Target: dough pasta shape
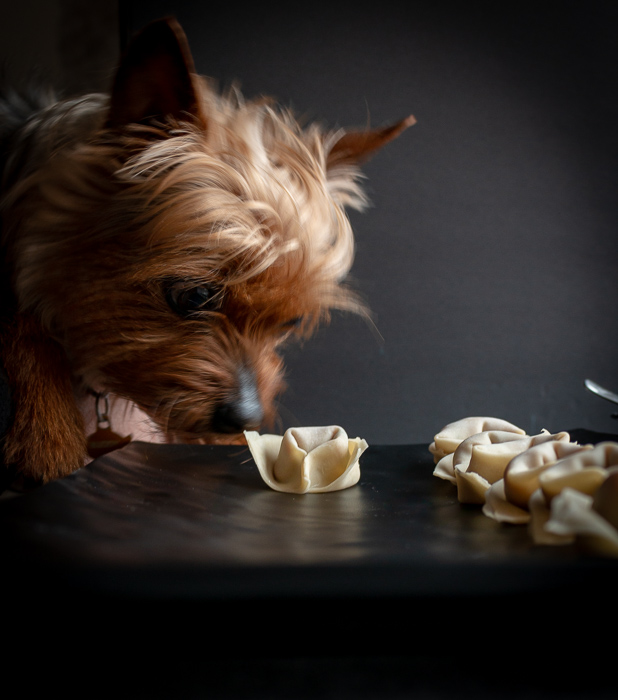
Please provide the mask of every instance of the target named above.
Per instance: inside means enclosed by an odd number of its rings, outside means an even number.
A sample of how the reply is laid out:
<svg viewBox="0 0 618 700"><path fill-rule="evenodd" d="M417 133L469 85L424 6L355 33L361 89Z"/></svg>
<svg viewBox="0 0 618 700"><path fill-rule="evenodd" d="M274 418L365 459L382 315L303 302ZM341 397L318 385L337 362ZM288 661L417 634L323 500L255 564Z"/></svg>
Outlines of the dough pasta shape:
<svg viewBox="0 0 618 700"><path fill-rule="evenodd" d="M502 419L471 417L448 424L436 435L429 449L434 458L434 475L450 482L457 487L458 500L463 503L481 505L486 516L499 522L526 526L533 542L538 545L562 545L576 542L582 549L598 555L618 558L618 442L606 441L595 445L573 442L568 432L549 433L546 429L532 436Z"/></svg>
<svg viewBox="0 0 618 700"><path fill-rule="evenodd" d="M535 538L537 540L545 534L543 529L546 507L545 502L533 497L539 489L539 476L558 461L577 452L593 448L590 444L584 446L562 439L554 439L539 442L513 458L507 466L503 478L492 485L486 495L486 501L483 511L487 516L499 521L516 524L526 524L532 522L530 530L539 533ZM566 432L556 436L564 438Z"/></svg>
<svg viewBox="0 0 618 700"><path fill-rule="evenodd" d="M486 495L492 485L503 478L504 473L512 459L534 445L548 441L569 441L568 433L551 434L546 431L534 436L523 436L513 432L494 430L488 430L466 438L461 442L454 453L446 455L436 465L434 475L451 481L457 486L458 498L462 503L470 503L485 504Z"/></svg>
<svg viewBox="0 0 618 700"><path fill-rule="evenodd" d="M288 429L283 436L268 434L261 435L255 431L245 431L247 444L264 482L273 490L291 493L319 493L344 489L356 484L360 477L360 456L368 447L367 441L360 438L350 439L340 426L294 427Z"/></svg>
<svg viewBox="0 0 618 700"><path fill-rule="evenodd" d="M550 533L563 537L568 541L577 539L584 550L600 556L618 557L618 529L606 518L595 509L595 498L576 489L567 486L552 500L550 516L544 528ZM618 506L618 500L614 499L614 507ZM605 481L600 490L605 486ZM615 472L614 477L618 476Z"/></svg>
<svg viewBox="0 0 618 700"><path fill-rule="evenodd" d="M548 470L558 461L576 453L591 449L591 445L580 445L576 443L557 440L553 440L535 445L511 461L504 474L504 489L506 499L521 508L527 509L530 497L539 486L539 479L542 473Z"/></svg>
<svg viewBox="0 0 618 700"><path fill-rule="evenodd" d="M492 417L480 417L474 416L461 419L448 424L434 436L434 440L429 447L429 451L433 454L436 465L445 455L453 454L462 441L471 436L488 431L498 431L511 432L521 436L526 435L525 431L506 420Z"/></svg>
<svg viewBox="0 0 618 700"><path fill-rule="evenodd" d="M618 468L618 444L611 442L601 442L589 450L577 452L559 461L551 468L539 475L539 485L548 505L564 488L569 487L583 493L593 495L606 478L609 470Z"/></svg>

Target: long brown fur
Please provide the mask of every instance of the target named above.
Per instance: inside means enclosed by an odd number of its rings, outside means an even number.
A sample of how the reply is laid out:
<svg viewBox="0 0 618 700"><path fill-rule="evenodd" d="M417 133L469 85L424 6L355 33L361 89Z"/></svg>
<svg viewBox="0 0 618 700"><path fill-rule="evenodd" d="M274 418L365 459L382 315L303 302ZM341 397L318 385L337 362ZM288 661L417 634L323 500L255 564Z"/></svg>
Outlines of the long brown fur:
<svg viewBox="0 0 618 700"><path fill-rule="evenodd" d="M13 420L3 448L6 464L25 477L42 481L66 475L83 465L86 458L86 431L79 402L89 391L109 393L136 405L169 440L228 441L274 417L274 401L282 386L282 365L278 349L293 335L307 335L336 308L358 311L363 307L345 283L354 257L354 240L345 207L362 209L366 202L360 183L359 164L412 123L413 117L376 131L329 132L315 124L303 129L289 112L266 100L247 101L235 90L219 95L207 79L196 76L182 30L172 19L152 23L134 40L121 64L110 97L97 95L53 103L33 113L4 140L2 234L5 277L10 283L3 301L8 309L2 327L2 360L13 397ZM186 297L205 289L210 297L204 307L185 313ZM223 431L215 424L224 415Z"/></svg>

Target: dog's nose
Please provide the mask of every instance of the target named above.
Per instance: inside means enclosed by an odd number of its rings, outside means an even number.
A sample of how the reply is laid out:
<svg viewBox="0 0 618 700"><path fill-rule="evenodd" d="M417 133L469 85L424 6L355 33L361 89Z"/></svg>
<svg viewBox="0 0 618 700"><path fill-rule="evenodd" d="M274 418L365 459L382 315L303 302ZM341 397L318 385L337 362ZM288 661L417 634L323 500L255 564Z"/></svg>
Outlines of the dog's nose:
<svg viewBox="0 0 618 700"><path fill-rule="evenodd" d="M217 406L214 413L212 423L215 431L221 433L235 433L250 429L256 429L261 425L264 415L253 373L248 370L242 370L239 374L237 392Z"/></svg>

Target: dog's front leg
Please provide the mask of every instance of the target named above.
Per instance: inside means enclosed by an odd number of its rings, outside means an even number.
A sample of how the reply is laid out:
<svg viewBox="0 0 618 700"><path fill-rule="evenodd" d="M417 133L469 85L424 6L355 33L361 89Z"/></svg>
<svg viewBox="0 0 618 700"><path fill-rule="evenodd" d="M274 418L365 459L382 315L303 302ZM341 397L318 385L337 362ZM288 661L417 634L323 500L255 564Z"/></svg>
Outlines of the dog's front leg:
<svg viewBox="0 0 618 700"><path fill-rule="evenodd" d="M5 438L4 460L8 469L28 480L43 482L67 475L83 465L86 452L86 442L82 418L74 397L71 374L66 356L60 345L46 334L37 320L30 316L17 315L8 329L4 329L2 341L2 359L12 395L12 421Z"/></svg>

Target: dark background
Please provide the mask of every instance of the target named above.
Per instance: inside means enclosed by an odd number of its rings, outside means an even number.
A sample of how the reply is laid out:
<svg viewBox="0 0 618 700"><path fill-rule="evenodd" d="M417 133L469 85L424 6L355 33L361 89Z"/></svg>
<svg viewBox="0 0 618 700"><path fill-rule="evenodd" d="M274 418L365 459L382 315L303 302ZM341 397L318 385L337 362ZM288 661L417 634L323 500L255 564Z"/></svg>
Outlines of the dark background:
<svg viewBox="0 0 618 700"><path fill-rule="evenodd" d="M414 113L419 122L365 167L372 208L364 214L351 213L359 247L352 277L374 313L375 328L358 318L339 315L302 348L287 351L289 388L280 401L283 426L335 423L373 443L426 443L445 423L469 415L496 415L514 421L529 432L583 428L615 432L612 405L588 393L582 385L587 376L618 391L618 283L616 95L618 3L597 1L483 2L264 3L240 4L149 1L83 3L58 0L54 21L37 21L37 14L21 7L7 25L20 62L37 32L50 47L55 59L44 66L68 92L107 86L120 42L151 19L174 13L186 30L199 71L218 79L224 87L237 79L246 95L271 94L300 113L335 126L379 125Z"/></svg>
<svg viewBox="0 0 618 700"><path fill-rule="evenodd" d="M354 278L374 311L377 331L355 318L339 316L302 349L289 352L289 388L280 408L286 423L338 423L371 443L426 442L445 422L476 413L510 418L528 430L584 428L616 431L611 405L585 392L582 381L588 376L618 391L616 144L616 2L397 2L259 5L189 2L82 0L22 0L4 8L0 25L0 57L8 62L8 74L20 83L34 66L67 93L109 86L123 36L155 17L172 11L185 26L200 70L227 83L238 78L247 94L272 93L301 112L337 125L381 124L414 112L419 123L366 167L373 206L365 215L351 215L359 238ZM612 605L589 606L590 597L575 594L535 601L543 615L530 615L531 607L512 609L500 599L468 599L466 605L422 609L418 624L433 618L443 645L430 645L413 616L417 607L394 607L380 617L379 634L367 624L369 607L358 608L360 635L345 628L339 615L322 617L331 643L348 634L361 646L368 637L377 646L394 640L393 628L424 650L417 656L351 656L357 645L342 646L333 660L319 647L305 660L286 636L245 651L255 609L234 609L229 644L221 644L207 608L145 607L150 625L140 625L140 610L117 609L109 618L96 597L59 603L42 577L34 577L37 595L5 595L4 601L20 605L20 622L12 632L29 634L10 668L20 669L34 629L67 630L67 612L79 617L84 625L67 655L64 644L55 645L64 656L44 681L59 678L65 692L79 678L78 667L91 669L88 690L109 686L121 696L127 682L118 669L137 675L136 698L158 683L158 696L179 697L179 686L233 686L231 697L402 698L402 687L415 686L415 696L489 698L518 698L611 697L608 665L593 640L594 664L582 659L585 643L569 649L564 673L543 674L540 663L521 663L513 622L531 624L555 656L592 621L611 613ZM260 607L268 626L285 619L298 631L321 621L304 607ZM488 519L471 532L459 524L471 511L446 509L456 520L441 533L462 533L483 541ZM423 515L437 504L421 491L406 504ZM36 537L57 534L73 545L67 531L33 520ZM411 483L388 479L384 493L406 498ZM56 654L44 638L35 651L37 668ZM419 523L419 539L443 523L444 510L439 508L437 522ZM138 507L154 514L157 501L145 499L138 479ZM550 612L575 627L560 638ZM400 507L391 507L395 522L411 526ZM95 491L99 507L87 511L95 517L110 504ZM169 491L157 487L156 496L169 506L183 500L164 498ZM139 657L142 638L156 671ZM71 479L49 485L71 493ZM392 541L414 555L414 541ZM212 646L230 657L211 662ZM40 614L51 607L57 614L51 624ZM79 524L80 508L62 511ZM239 506L235 500L217 499L223 509ZM108 481L123 504L117 477ZM166 613L176 623L167 634ZM476 631L479 644L470 643L469 631ZM483 644L489 623L492 644ZM519 659L515 675L509 658Z"/></svg>

